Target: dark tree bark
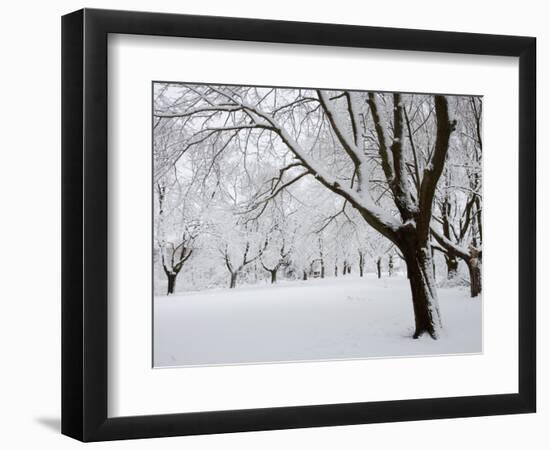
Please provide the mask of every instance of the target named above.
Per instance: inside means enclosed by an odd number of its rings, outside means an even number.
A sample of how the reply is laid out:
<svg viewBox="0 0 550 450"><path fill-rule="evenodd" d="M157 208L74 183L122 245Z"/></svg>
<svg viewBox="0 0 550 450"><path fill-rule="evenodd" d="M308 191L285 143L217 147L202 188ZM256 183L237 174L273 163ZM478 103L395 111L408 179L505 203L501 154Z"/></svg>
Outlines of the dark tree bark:
<svg viewBox="0 0 550 450"><path fill-rule="evenodd" d="M432 229L432 234L438 243L442 246L445 251L451 250L466 263L469 271L470 283L470 294L472 298L478 297L482 290L481 267L482 251L472 245L467 250L447 239L436 231Z"/></svg>
<svg viewBox="0 0 550 450"><path fill-rule="evenodd" d="M388 260L388 276L392 278L394 265L393 262L393 255L389 255Z"/></svg>
<svg viewBox="0 0 550 450"><path fill-rule="evenodd" d="M168 280L167 295L173 294L175 290L176 282L176 278L177 274L173 273L168 273L167 276Z"/></svg>
<svg viewBox="0 0 550 450"><path fill-rule="evenodd" d="M381 257L379 257L376 262L377 270L377 276L380 280L382 273L382 261Z"/></svg>
<svg viewBox="0 0 550 450"><path fill-rule="evenodd" d="M402 249L407 267L407 271L412 293L413 306L415 318L415 331L413 337L418 339L422 334L427 333L433 338L437 338L439 330L442 326L436 292L435 281L433 278L433 273L431 255L431 249L425 248L418 248L413 244L409 244L409 248L405 251Z"/></svg>
<svg viewBox="0 0 550 450"><path fill-rule="evenodd" d="M481 278L481 274L480 263L478 258L473 257L469 261L467 265L469 270L470 280L470 293L472 298L474 298L481 294L482 287Z"/></svg>
<svg viewBox="0 0 550 450"><path fill-rule="evenodd" d="M163 255L162 258L162 262L163 268L168 280L167 295L173 294L175 292L176 282L177 277L185 263L191 256L193 252L193 249L188 249L183 245L181 252L181 259L176 263L174 263L175 250L172 251L172 255L170 263L166 262Z"/></svg>
<svg viewBox="0 0 550 450"><path fill-rule="evenodd" d="M446 193L443 200L440 205L442 215L441 219L442 225L443 236L447 239L451 240L451 227L450 223L451 205L448 194ZM447 268L447 279L451 280L455 278L457 274L458 266L458 261L456 253L451 249L446 249L445 256L445 260ZM448 178L447 174L445 178Z"/></svg>
<svg viewBox="0 0 550 450"><path fill-rule="evenodd" d="M447 269L447 279L451 280L455 278L457 274L458 268L458 260L456 254L453 252L449 252L451 253L446 253L445 257Z"/></svg>
<svg viewBox="0 0 550 450"><path fill-rule="evenodd" d="M475 210L476 208L475 215L476 221L479 234L479 237L480 245L483 237L482 222L482 214L481 201L479 197L480 196L476 196L474 201L475 205ZM473 244L478 245L477 241Z"/></svg>
<svg viewBox="0 0 550 450"><path fill-rule="evenodd" d="M306 270L303 270L303 273L302 280L306 281L307 279L308 281L308 275Z"/></svg>
<svg viewBox="0 0 550 450"><path fill-rule="evenodd" d="M472 298L474 298L481 294L482 289L481 270L481 265L482 251L472 246L470 246L469 251L469 257L467 261L467 265L469 270L470 280L470 293Z"/></svg>
<svg viewBox="0 0 550 450"><path fill-rule="evenodd" d="M278 264L274 267L267 267L262 260L261 264L264 270L269 273L271 282L271 284L273 284L277 282L277 274L281 264Z"/></svg>
<svg viewBox="0 0 550 450"><path fill-rule="evenodd" d="M364 270L365 260L364 253L360 250L358 251L359 255L359 271L360 277L363 277L364 275Z"/></svg>
<svg viewBox="0 0 550 450"><path fill-rule="evenodd" d="M237 279L237 273L235 272L231 272L230 275L230 283L229 288L234 288L236 287Z"/></svg>
<svg viewBox="0 0 550 450"><path fill-rule="evenodd" d="M343 272L342 270L343 275L346 275L351 273L351 265L347 262L349 261L345 260L343 266Z"/></svg>

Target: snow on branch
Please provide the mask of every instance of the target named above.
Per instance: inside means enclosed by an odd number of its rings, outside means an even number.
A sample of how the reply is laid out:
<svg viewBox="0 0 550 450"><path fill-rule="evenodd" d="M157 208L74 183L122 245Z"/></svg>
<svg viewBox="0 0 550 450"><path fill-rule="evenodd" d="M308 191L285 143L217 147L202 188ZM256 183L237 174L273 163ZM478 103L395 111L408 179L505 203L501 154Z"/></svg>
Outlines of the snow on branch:
<svg viewBox="0 0 550 450"><path fill-rule="evenodd" d="M454 130L456 125L456 121L450 122L449 118L448 105L447 99L441 95L436 95L434 98L436 117L436 138L435 147L432 155L430 161L424 171L419 194L419 208L420 212L418 222L418 232L421 239L426 240L428 239L430 223L432 215L433 200L437 184L443 170L449 146L450 135Z"/></svg>
<svg viewBox="0 0 550 450"><path fill-rule="evenodd" d="M388 184L392 183L394 179L393 166L393 158L387 144L388 140L383 125L382 125L375 94L369 91L368 96L368 104L373 118L376 135L378 142L378 147L383 171L386 177Z"/></svg>
<svg viewBox="0 0 550 450"><path fill-rule="evenodd" d="M454 253L460 257L464 259L468 259L469 255L468 250L459 245L454 243L450 240L445 237L432 227L431 228L431 234L436 240L445 250L450 251Z"/></svg>
<svg viewBox="0 0 550 450"><path fill-rule="evenodd" d="M393 158L394 179L390 186L394 194L395 203L399 210L404 221L411 220L415 215L417 211L417 207L413 204L412 197L410 190L403 151L403 110L401 94L393 93L393 140L390 148Z"/></svg>
<svg viewBox="0 0 550 450"><path fill-rule="evenodd" d="M339 141L343 148L352 160L356 168L360 168L361 164L365 162L364 156L358 146L359 141L358 136L356 131L360 125L354 121L358 119L354 113L352 113L352 108L349 102L350 118L354 137L352 142L347 135L346 128L344 124L341 120L326 92L319 90L317 90L318 97L325 113Z"/></svg>
<svg viewBox="0 0 550 450"><path fill-rule="evenodd" d="M276 132L285 144L316 179L329 189L347 200L358 209L368 223L391 240L396 239L395 233L400 225L399 221L386 211L372 202L369 198L354 191L344 186L325 171L320 168L313 160L308 157L306 153L284 128L278 126L272 118L270 123L274 126Z"/></svg>

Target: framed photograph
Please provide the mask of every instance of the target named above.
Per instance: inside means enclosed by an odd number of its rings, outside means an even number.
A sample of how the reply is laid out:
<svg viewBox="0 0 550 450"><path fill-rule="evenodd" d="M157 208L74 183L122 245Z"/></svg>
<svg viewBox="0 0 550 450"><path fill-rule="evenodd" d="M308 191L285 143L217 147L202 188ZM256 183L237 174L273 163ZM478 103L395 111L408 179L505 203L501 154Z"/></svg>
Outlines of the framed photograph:
<svg viewBox="0 0 550 450"><path fill-rule="evenodd" d="M231 18L83 9L63 17L62 24L62 257L62 433L83 441L93 441L535 412L536 398L536 104L536 38Z"/></svg>

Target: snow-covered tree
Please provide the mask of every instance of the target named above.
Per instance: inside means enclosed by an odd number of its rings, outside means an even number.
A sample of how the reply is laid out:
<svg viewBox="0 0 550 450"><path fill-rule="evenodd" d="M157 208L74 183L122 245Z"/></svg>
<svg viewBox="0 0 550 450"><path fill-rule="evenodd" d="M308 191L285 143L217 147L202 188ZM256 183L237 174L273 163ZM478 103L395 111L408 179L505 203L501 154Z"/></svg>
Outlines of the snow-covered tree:
<svg viewBox="0 0 550 450"><path fill-rule="evenodd" d="M193 215L192 209L185 206L185 202L181 202L174 206L167 197L167 186L164 179L156 183L157 212L156 231L156 240L160 255L161 264L167 279L167 294L174 294L178 275L195 250L197 241L204 227L200 220Z"/></svg>
<svg viewBox="0 0 550 450"><path fill-rule="evenodd" d="M435 217L432 234L440 249L445 254L448 270L448 277L452 278L456 275L458 268L458 260L463 260L468 269L470 284L470 291L471 297L476 297L481 293L482 287L481 272L482 250L482 231L481 208L482 201L481 168L482 136L481 125L481 110L482 106L480 98L470 97L465 99L457 98L458 107L465 110L464 119L459 125L457 131L460 137L451 152L455 154L453 160L447 164L443 184L440 188L438 199L440 215Z"/></svg>
<svg viewBox="0 0 550 450"><path fill-rule="evenodd" d="M350 209L355 227L368 226L385 238L388 246L395 248L404 259L410 284L415 324L414 338L426 333L436 339L442 326L433 271L432 242L434 203L439 180L449 158L449 149L460 144L455 130L460 122L471 118L472 112L461 103L442 95L394 94L335 90L242 87L236 86L159 84L154 114L155 129L176 131L177 137L169 151L162 154L154 176L159 177L175 166L182 155L191 152L203 155L203 172L210 174L220 168L221 176L214 177L223 191L233 178L238 187L233 194L234 207L249 221L260 222L270 203L286 193L298 203L320 206L313 216L334 214L334 205L340 203L344 212ZM270 245L234 235L224 251L226 266L232 274L260 258ZM337 234L342 244L331 249L328 242L323 241L323 261L330 252L336 270L339 265L348 274L360 248L346 227ZM303 236L316 230L307 222ZM323 196L330 198L325 206L316 201ZM246 237L253 232L245 228ZM241 175L235 175L237 165Z"/></svg>

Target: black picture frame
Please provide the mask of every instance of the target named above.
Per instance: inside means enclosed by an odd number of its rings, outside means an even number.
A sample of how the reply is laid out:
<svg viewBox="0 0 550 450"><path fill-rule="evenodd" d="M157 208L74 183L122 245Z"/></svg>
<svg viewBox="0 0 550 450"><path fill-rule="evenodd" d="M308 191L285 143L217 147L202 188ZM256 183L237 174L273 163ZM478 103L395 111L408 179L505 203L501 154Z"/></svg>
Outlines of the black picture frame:
<svg viewBox="0 0 550 450"><path fill-rule="evenodd" d="M308 427L509 414L536 412L536 38L508 36L249 19L84 9L62 17L62 433L83 441L93 441ZM107 366L107 233L107 36L111 33L301 44L519 57L519 289L518 293L519 361L519 384L517 393L460 397L285 407L109 418L107 414L108 387Z"/></svg>

